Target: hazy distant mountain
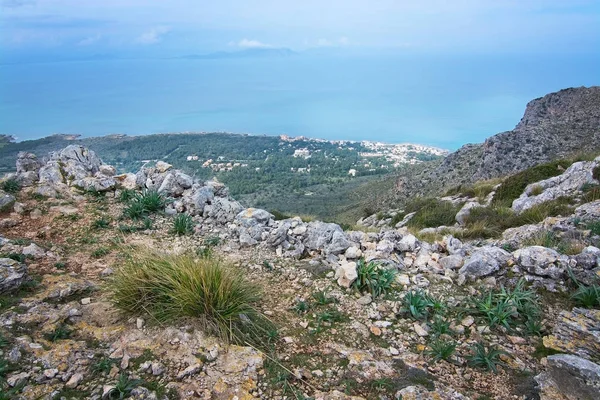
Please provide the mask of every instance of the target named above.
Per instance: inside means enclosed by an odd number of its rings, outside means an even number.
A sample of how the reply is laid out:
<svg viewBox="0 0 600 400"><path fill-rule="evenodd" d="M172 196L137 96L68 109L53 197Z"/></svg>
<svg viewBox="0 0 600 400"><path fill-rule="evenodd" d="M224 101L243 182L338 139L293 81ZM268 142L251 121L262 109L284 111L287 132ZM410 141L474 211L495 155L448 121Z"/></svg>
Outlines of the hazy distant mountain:
<svg viewBox="0 0 600 400"><path fill-rule="evenodd" d="M195 54L178 57L184 59L221 59L244 58L255 58L278 57L287 57L299 54L287 48L253 48L244 50L231 52L216 52L207 54L193 55Z"/></svg>

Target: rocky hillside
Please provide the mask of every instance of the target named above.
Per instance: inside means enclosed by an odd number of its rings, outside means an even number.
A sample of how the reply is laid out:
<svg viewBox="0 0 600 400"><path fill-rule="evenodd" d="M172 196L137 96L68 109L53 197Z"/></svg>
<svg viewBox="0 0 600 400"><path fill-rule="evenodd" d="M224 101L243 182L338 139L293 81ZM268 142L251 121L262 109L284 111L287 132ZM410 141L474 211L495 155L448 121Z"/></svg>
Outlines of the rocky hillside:
<svg viewBox="0 0 600 400"><path fill-rule="evenodd" d="M527 106L523 118L512 131L504 132L490 137L482 144L468 144L448 156L441 162L433 163L425 170L399 177L394 195L387 198L388 202L394 198L406 199L417 194L438 194L445 189L459 185L471 184L477 181L506 176L545 162L579 153L600 151L600 86L565 89L531 101Z"/></svg>
<svg viewBox="0 0 600 400"><path fill-rule="evenodd" d="M563 400L600 398L600 341L596 328L600 323L600 159L574 163L545 179L529 183L501 215L491 215L488 205L506 196L502 184L478 192L478 198L462 192L406 215L396 228L388 222L349 232L334 224L291 218L279 220L265 210L242 207L219 182L197 180L161 161L134 174L115 175L114 168L103 163L94 152L80 146L70 146L41 160L31 153L19 154L17 172L0 181L0 393L4 398L27 399L120 398L159 399L189 398L244 399L521 399ZM219 335L213 312L222 313L209 307L213 298L223 302L231 293L251 293L247 298L235 297L235 307L246 304L243 312L226 315L227 335ZM181 296L175 291L206 277L204 271L219 271L214 279L237 276L237 284L216 292L207 284ZM514 225L492 237L474 225L484 217L489 219L482 227ZM416 230L427 223L436 227Z"/></svg>

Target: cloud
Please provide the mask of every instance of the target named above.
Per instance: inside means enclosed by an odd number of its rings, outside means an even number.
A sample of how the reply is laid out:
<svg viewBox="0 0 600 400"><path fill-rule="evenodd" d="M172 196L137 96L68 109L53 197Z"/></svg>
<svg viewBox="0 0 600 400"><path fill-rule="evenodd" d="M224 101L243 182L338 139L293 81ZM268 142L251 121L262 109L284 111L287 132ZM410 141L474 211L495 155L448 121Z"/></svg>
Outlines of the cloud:
<svg viewBox="0 0 600 400"><path fill-rule="evenodd" d="M273 45L264 43L257 40L252 40L244 38L238 42L230 42L229 45L231 46L235 46L243 48L270 48L274 47Z"/></svg>
<svg viewBox="0 0 600 400"><path fill-rule="evenodd" d="M137 37L135 41L140 44L145 44L145 45L158 43L163 39L161 38L172 30L166 26L157 26L146 32Z"/></svg>
<svg viewBox="0 0 600 400"><path fill-rule="evenodd" d="M351 45L349 39L345 36L343 36L338 39L329 39L321 38L316 41L316 46L319 47L338 47Z"/></svg>
<svg viewBox="0 0 600 400"><path fill-rule="evenodd" d="M88 46L93 44L97 42L101 39L102 36L98 34L97 34L93 36L90 36L78 42L78 45L81 46Z"/></svg>
<svg viewBox="0 0 600 400"><path fill-rule="evenodd" d="M4 8L17 8L21 7L35 4L35 0L3 0L0 2L0 6Z"/></svg>

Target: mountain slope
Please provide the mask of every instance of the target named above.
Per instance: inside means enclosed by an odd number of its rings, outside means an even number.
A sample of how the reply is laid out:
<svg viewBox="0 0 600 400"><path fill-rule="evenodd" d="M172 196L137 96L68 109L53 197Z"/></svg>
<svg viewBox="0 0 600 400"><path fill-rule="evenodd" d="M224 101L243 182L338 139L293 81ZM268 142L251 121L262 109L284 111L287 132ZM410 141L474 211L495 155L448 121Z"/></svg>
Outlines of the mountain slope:
<svg viewBox="0 0 600 400"><path fill-rule="evenodd" d="M477 181L510 175L539 164L578 153L592 152L600 150L600 86L565 89L528 102L523 118L513 130L494 135L481 144L467 144L441 161L437 161L397 176L395 188L392 193L385 193L377 200L380 205L403 201L410 197L441 193L445 189L459 185L471 184Z"/></svg>

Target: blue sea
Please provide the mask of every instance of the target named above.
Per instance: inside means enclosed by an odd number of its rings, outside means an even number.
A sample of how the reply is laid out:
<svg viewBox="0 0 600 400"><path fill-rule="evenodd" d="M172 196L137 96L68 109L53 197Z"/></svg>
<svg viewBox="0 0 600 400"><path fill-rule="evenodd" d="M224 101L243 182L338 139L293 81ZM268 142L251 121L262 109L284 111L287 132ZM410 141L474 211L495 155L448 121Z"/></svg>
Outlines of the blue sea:
<svg viewBox="0 0 600 400"><path fill-rule="evenodd" d="M329 139L376 140L396 143L413 142L454 149L466 143L483 141L488 136L513 128L521 117L528 101L550 92L573 86L600 85L600 57L583 56L559 57L533 55L505 56L436 56L385 54L342 54L328 55L298 54L284 57L213 59L124 59L0 64L0 133L13 135L22 140L41 137L56 133L74 133L91 136L119 133L136 135L165 132L194 131L222 131L270 135L283 134Z"/></svg>

